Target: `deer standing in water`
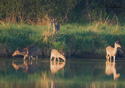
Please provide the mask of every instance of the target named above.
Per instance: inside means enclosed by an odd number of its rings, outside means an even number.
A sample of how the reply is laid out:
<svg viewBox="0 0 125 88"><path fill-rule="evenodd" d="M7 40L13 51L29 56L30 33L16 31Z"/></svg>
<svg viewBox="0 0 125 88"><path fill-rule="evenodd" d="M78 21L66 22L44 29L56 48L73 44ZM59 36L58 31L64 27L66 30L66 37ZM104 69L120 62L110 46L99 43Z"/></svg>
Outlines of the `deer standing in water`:
<svg viewBox="0 0 125 88"><path fill-rule="evenodd" d="M117 51L118 46L120 49L121 47L120 43L119 45L118 42L115 42L114 48L110 46L109 45L106 49L106 57L108 61L110 58L110 62L112 57L113 57L115 63L115 58Z"/></svg>
<svg viewBox="0 0 125 88"><path fill-rule="evenodd" d="M53 34L54 34L60 30L60 25L57 21L56 23L56 19L52 18L54 19L51 19L51 23L53 24Z"/></svg>
<svg viewBox="0 0 125 88"><path fill-rule="evenodd" d="M37 48L34 46L30 46L25 48L22 50L18 50L20 49L15 50L15 52L11 55L13 56L17 55L21 55L24 56L24 61L28 56L29 60L30 58L35 59L33 56L36 56L36 59L38 59L37 54Z"/></svg>
<svg viewBox="0 0 125 88"><path fill-rule="evenodd" d="M62 60L66 61L66 58L57 50L56 49L52 49L51 51L51 55L50 60L51 61L54 56L54 60L55 62L57 58L59 62L59 58L64 59Z"/></svg>
<svg viewBox="0 0 125 88"><path fill-rule="evenodd" d="M106 65L105 72L107 75L112 75L113 73L113 75L114 80L117 80L120 76L119 72L117 75L116 70L115 63L108 61L106 61Z"/></svg>

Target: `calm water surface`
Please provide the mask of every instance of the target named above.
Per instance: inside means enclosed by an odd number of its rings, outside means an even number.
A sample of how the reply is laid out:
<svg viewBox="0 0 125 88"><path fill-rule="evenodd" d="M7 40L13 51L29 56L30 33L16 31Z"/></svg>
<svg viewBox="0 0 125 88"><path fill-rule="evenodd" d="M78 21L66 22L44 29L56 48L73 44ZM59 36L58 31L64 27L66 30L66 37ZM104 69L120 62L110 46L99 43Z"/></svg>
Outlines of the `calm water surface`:
<svg viewBox="0 0 125 88"><path fill-rule="evenodd" d="M24 60L20 58L10 59L0 58L0 88L125 88L125 68L124 70L125 64L125 60L116 60L116 61L115 65L114 63L106 62L106 60L102 59L79 59L77 58L68 60L65 62L50 62L49 59L40 59L37 61L27 61L29 60L22 61Z"/></svg>

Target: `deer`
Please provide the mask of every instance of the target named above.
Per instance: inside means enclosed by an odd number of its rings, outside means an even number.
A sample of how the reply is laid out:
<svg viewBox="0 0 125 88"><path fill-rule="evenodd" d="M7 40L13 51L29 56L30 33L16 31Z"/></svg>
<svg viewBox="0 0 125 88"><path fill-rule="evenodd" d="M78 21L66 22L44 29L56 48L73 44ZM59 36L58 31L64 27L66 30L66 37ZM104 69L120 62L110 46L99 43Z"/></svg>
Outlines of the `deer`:
<svg viewBox="0 0 125 88"><path fill-rule="evenodd" d="M111 61L112 56L114 60L115 63L115 57L117 52L117 48L121 48L121 47L120 43L119 45L117 41L116 43L115 41L114 48L110 46L109 45L106 49L106 59Z"/></svg>
<svg viewBox="0 0 125 88"><path fill-rule="evenodd" d="M19 64L16 64L13 60L12 64L13 68L17 71L20 69L21 69L26 73L32 74L35 73L35 72L37 68L37 64L32 62L32 60L30 61L24 60L23 63Z"/></svg>
<svg viewBox="0 0 125 88"><path fill-rule="evenodd" d="M34 46L29 46L27 47L22 50L19 49L15 50L15 51L12 55L13 57L17 55L21 55L25 57L23 59L25 60L28 56L29 60L30 58L35 59L34 57L35 55L37 60L38 59L37 52L37 48Z"/></svg>
<svg viewBox="0 0 125 88"><path fill-rule="evenodd" d="M54 18L50 20L52 21L51 22L53 26L53 34L57 33L60 29L60 24L57 22L55 21L58 20Z"/></svg>
<svg viewBox="0 0 125 88"><path fill-rule="evenodd" d="M64 68L65 64L65 62L56 62L50 61L50 69L52 74L54 74L58 72L59 70Z"/></svg>
<svg viewBox="0 0 125 88"><path fill-rule="evenodd" d="M113 77L115 81L116 80L120 77L120 73L116 73L116 70L115 63L108 61L106 61L106 66L105 71L106 75L112 75L113 73Z"/></svg>
<svg viewBox="0 0 125 88"><path fill-rule="evenodd" d="M64 59L62 60L66 61L65 55L64 57L58 50L54 49L51 50L50 62L51 61L53 57L55 62L57 58L58 60L59 61L60 61L59 58Z"/></svg>

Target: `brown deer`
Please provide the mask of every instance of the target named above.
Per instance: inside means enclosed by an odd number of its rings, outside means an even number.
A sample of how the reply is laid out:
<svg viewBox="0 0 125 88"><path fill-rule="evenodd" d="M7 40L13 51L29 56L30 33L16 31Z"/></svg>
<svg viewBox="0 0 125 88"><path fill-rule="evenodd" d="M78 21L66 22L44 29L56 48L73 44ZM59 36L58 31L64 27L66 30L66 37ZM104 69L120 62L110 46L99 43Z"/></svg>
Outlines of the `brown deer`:
<svg viewBox="0 0 125 88"><path fill-rule="evenodd" d="M15 50L15 52L11 55L13 56L17 55L21 55L24 56L24 61L28 56L29 60L30 58L35 59L33 56L36 56L36 59L38 59L37 54L37 48L34 46L30 46L25 48L22 50L18 50L20 49Z"/></svg>
<svg viewBox="0 0 125 88"><path fill-rule="evenodd" d="M106 49L106 57L108 61L110 58L110 62L112 57L113 57L115 63L115 58L117 51L118 46L120 49L121 47L120 43L119 45L118 42L115 42L114 48L110 46L109 45Z"/></svg>
<svg viewBox="0 0 125 88"><path fill-rule="evenodd" d="M116 70L115 63L108 61L106 61L106 65L105 72L107 75L112 75L113 73L113 75L114 80L117 80L120 76L119 72L117 75Z"/></svg>
<svg viewBox="0 0 125 88"><path fill-rule="evenodd" d="M37 64L32 62L32 59L31 61L25 60L24 59L23 63L19 64L16 64L13 60L12 65L17 72L19 70L17 69L21 69L26 73L32 74L36 71L37 67Z"/></svg>
<svg viewBox="0 0 125 88"><path fill-rule="evenodd" d="M53 34L57 33L60 29L60 25L57 21L56 23L56 19L52 18L54 19L51 19L51 23L53 24Z"/></svg>
<svg viewBox="0 0 125 88"><path fill-rule="evenodd" d="M64 68L65 64L65 62L56 62L50 61L50 67L51 73L55 74L56 73L61 69Z"/></svg>
<svg viewBox="0 0 125 88"><path fill-rule="evenodd" d="M62 60L66 61L66 59L58 50L54 49L51 50L51 53L50 62L54 56L54 60L55 62L57 58L59 62L60 61L59 58L64 59Z"/></svg>

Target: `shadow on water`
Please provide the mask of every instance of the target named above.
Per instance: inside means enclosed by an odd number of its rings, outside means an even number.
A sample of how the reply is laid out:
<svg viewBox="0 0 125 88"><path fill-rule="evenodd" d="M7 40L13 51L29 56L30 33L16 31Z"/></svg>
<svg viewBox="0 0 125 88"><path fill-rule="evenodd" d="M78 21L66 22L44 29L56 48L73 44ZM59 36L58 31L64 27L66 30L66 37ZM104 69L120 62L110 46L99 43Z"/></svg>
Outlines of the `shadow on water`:
<svg viewBox="0 0 125 88"><path fill-rule="evenodd" d="M125 65L125 61L123 60L116 60L116 63L105 61L107 60L97 59L77 59L79 58L67 60L66 62L59 62L49 61L48 57L47 59L38 60L36 64L36 62L34 59L33 61L18 59L20 60L14 59L12 59L8 61L6 60L1 60L0 63L0 88L17 88L15 87L24 88L77 88L75 87L82 88L98 88L96 87L103 88L124 88L125 86L124 81L125 83L125 75L124 77L125 71L124 67Z"/></svg>

